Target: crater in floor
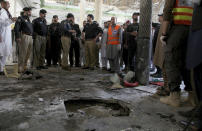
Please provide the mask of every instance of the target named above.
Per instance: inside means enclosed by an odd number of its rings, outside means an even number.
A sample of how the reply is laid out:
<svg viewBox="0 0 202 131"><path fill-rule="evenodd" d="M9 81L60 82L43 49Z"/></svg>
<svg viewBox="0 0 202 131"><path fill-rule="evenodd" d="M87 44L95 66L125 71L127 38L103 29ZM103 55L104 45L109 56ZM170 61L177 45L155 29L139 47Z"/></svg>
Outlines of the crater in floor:
<svg viewBox="0 0 202 131"><path fill-rule="evenodd" d="M111 99L107 100L103 99L96 99L82 98L78 98L80 99L76 99L68 100L64 102L66 109L66 110L68 114L75 113L73 114L78 114L82 115L86 117L108 117L112 116L116 117L125 116L129 116L130 112L130 110L126 105L124 102L117 100Z"/></svg>

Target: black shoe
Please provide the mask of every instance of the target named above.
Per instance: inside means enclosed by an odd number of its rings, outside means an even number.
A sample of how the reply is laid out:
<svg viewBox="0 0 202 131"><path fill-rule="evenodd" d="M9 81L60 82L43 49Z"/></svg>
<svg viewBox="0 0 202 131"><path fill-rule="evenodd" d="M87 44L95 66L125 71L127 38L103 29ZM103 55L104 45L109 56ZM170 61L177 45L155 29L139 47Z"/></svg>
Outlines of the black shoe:
<svg viewBox="0 0 202 131"><path fill-rule="evenodd" d="M110 73L115 73L115 71L110 71Z"/></svg>
<svg viewBox="0 0 202 131"><path fill-rule="evenodd" d="M107 70L107 68L106 67L102 67L102 70Z"/></svg>
<svg viewBox="0 0 202 131"><path fill-rule="evenodd" d="M81 69L89 69L89 67L84 67Z"/></svg>
<svg viewBox="0 0 202 131"><path fill-rule="evenodd" d="M6 74L4 72L0 72L0 76L4 76Z"/></svg>
<svg viewBox="0 0 202 131"><path fill-rule="evenodd" d="M51 64L48 64L45 66L50 67L51 67Z"/></svg>
<svg viewBox="0 0 202 131"><path fill-rule="evenodd" d="M37 70L41 70L41 67L36 67Z"/></svg>
<svg viewBox="0 0 202 131"><path fill-rule="evenodd" d="M94 67L91 67L88 69L93 70L94 70Z"/></svg>
<svg viewBox="0 0 202 131"><path fill-rule="evenodd" d="M41 69L48 69L48 67L46 66L40 66Z"/></svg>
<svg viewBox="0 0 202 131"><path fill-rule="evenodd" d="M160 73L156 73L152 75L151 76L155 78L162 78L162 74L159 72Z"/></svg>
<svg viewBox="0 0 202 131"><path fill-rule="evenodd" d="M80 64L76 64L75 68L76 67L81 67L81 65Z"/></svg>
<svg viewBox="0 0 202 131"><path fill-rule="evenodd" d="M192 117L192 116L195 117L199 116L199 111L194 108L194 109L187 111L178 111L178 114L181 116L188 118ZM193 116L193 115L194 115L195 116Z"/></svg>
<svg viewBox="0 0 202 131"><path fill-rule="evenodd" d="M106 70L110 72L112 70L110 68Z"/></svg>

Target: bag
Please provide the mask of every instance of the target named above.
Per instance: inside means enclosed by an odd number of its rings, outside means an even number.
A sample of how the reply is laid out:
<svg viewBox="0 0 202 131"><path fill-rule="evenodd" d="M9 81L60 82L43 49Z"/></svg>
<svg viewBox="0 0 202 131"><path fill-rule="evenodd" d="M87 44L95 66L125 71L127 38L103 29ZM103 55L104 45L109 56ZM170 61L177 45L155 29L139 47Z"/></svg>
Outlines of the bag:
<svg viewBox="0 0 202 131"><path fill-rule="evenodd" d="M18 64L15 64L11 65L6 65L4 69L4 74L5 72L6 77L11 78L19 78L20 76L20 74L18 72Z"/></svg>

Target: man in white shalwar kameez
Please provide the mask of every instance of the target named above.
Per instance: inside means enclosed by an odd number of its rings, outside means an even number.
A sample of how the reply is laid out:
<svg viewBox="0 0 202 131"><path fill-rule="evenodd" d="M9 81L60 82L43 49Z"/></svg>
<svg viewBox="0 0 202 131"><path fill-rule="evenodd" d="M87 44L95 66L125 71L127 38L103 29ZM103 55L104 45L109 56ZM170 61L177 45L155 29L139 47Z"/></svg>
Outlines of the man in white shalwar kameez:
<svg viewBox="0 0 202 131"><path fill-rule="evenodd" d="M12 53L12 44L11 29L11 25L13 22L13 20L9 12L8 11L8 10L10 6L9 2L5 0L3 1L1 1L1 7L2 7L0 11L0 75L4 75L3 70L5 66L6 62L6 58Z"/></svg>
<svg viewBox="0 0 202 131"><path fill-rule="evenodd" d="M101 54L102 64L102 68L103 70L107 70L107 62L108 60L106 54L107 39L108 29L108 22L105 22L104 24L104 28L101 41Z"/></svg>

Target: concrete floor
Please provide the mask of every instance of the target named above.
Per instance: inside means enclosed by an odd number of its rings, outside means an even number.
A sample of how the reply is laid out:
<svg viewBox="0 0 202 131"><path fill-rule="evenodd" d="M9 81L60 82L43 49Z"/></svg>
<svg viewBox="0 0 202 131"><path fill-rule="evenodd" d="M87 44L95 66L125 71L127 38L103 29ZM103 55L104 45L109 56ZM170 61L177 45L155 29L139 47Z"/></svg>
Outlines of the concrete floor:
<svg viewBox="0 0 202 131"><path fill-rule="evenodd" d="M187 110L187 107L178 108L174 108L160 103L158 99L152 97L152 94L157 87L153 86L134 88L127 88L116 90L110 90L109 88L111 85L108 79L113 74L108 74L107 72L99 70L89 71L74 68L71 72L61 70L60 68L50 68L47 70L38 71L44 77L37 80L19 80L12 78L0 77L0 131L120 131L128 128L131 131L178 131L182 130L178 123L186 118L180 117L176 112L180 110ZM64 104L65 101L73 98L88 98L111 99L116 99L122 101L130 108L131 112L129 116L123 116L117 117L113 116L93 117L85 117L77 115L70 116L66 111Z"/></svg>

